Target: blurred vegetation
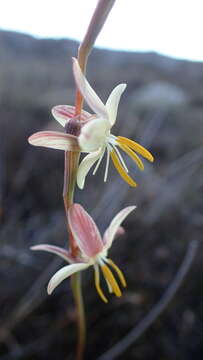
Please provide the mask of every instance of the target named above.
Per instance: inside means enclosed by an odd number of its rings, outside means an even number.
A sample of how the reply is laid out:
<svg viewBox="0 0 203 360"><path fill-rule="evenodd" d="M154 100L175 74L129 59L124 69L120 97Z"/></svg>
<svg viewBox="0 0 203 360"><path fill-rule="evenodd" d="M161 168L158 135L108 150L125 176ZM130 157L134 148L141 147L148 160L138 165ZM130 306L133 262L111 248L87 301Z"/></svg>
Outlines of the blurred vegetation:
<svg viewBox="0 0 203 360"><path fill-rule="evenodd" d="M121 100L117 123L113 134L128 136L144 145L152 151L156 158L155 165L147 164L142 174L129 162L130 172L140 185L135 189L128 188L112 167L107 184L103 184L103 171L102 166L97 175L89 177L85 191L77 191L76 199L88 209L95 219L102 232L118 210L129 204L136 204L138 208L125 223L126 235L116 241L111 256L123 270L129 286L120 300L112 297L107 306L101 302L93 286L91 270L83 275L88 324L88 342L86 359L93 360L116 343L153 307L174 277L184 256L189 241L196 239L201 240L203 217L203 178L202 174L203 152L203 64L177 60L152 53L129 53L95 49L90 57L88 67L88 79L104 101L114 86L124 81L129 85ZM2 360L19 359L66 359L74 359L75 334L75 316L69 281L65 281L50 298L46 293L46 285L49 278L63 263L50 254L33 253L28 249L31 245L48 242L62 246L67 240L62 198L63 172L63 152L31 147L27 142L27 137L34 132L44 129L60 129L50 114L51 107L58 104L74 104L74 83L71 67L71 57L76 55L78 43L66 40L39 40L23 34L0 31L0 221L0 271L1 285L0 306L1 310L0 339L0 354ZM135 344L120 358L141 360L202 359L203 314L202 297L202 247L200 242L198 254L185 282L165 312Z"/></svg>

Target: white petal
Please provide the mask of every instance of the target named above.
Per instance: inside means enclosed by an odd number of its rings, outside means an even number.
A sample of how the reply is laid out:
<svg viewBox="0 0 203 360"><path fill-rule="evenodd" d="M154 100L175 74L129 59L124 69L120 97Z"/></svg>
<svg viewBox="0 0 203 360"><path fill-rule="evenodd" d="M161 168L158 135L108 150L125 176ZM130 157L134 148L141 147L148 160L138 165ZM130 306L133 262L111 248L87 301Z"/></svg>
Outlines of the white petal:
<svg viewBox="0 0 203 360"><path fill-rule="evenodd" d="M110 248L117 232L121 224L124 220L136 207L137 206L128 206L122 210L114 217L109 226L106 230L104 234L103 239L105 246L107 249Z"/></svg>
<svg viewBox="0 0 203 360"><path fill-rule="evenodd" d="M90 266L89 264L85 263L77 263L69 265L68 265L62 268L53 275L48 284L47 291L49 295L53 292L53 291L62 281L70 276L75 273L83 270Z"/></svg>
<svg viewBox="0 0 203 360"><path fill-rule="evenodd" d="M69 250L64 249L60 247L47 244L41 244L39 245L33 246L32 245L31 250L38 251L44 251L57 255L62 258L66 261L72 263L73 261L73 260L68 251Z"/></svg>
<svg viewBox="0 0 203 360"><path fill-rule="evenodd" d="M104 148L101 152L101 154L99 159L94 169L93 174L94 176L98 170L99 167L101 163L105 153L106 148Z"/></svg>
<svg viewBox="0 0 203 360"><path fill-rule="evenodd" d="M52 114L57 121L58 121L64 128L67 122L68 121L75 116L75 106L65 105L58 105L52 108ZM93 116L91 114L83 110L82 109L81 115L80 117L81 121L86 121L89 117Z"/></svg>
<svg viewBox="0 0 203 360"><path fill-rule="evenodd" d="M127 85L125 84L119 84L119 85L115 87L108 98L107 102L106 103L106 108L108 113L109 119L111 126L115 123L117 115L118 105L120 101L120 98L125 89Z"/></svg>
<svg viewBox="0 0 203 360"><path fill-rule="evenodd" d="M73 58L73 72L76 83L76 84L84 98L90 107L95 113L101 117L106 118L108 118L108 116L105 105L102 102L90 85L84 76L81 70L78 62L77 59Z"/></svg>
<svg viewBox="0 0 203 360"><path fill-rule="evenodd" d="M96 161L102 156L103 152L102 148L101 150L92 153L87 155L81 162L78 169L77 176L77 184L80 189L84 189L85 179L89 171Z"/></svg>
<svg viewBox="0 0 203 360"><path fill-rule="evenodd" d="M59 132L51 131L42 131L34 134L28 138L28 141L31 145L44 147L62 150L67 151L80 151L80 150L77 139L75 136L68 134L64 134Z"/></svg>
<svg viewBox="0 0 203 360"><path fill-rule="evenodd" d="M81 132L78 138L78 141L80 146L83 152L84 151L89 152L96 151L102 146L103 146L106 140L106 136L108 135L108 131L109 127L108 128L108 123L105 119L99 118L97 118L92 120L87 123L82 127Z"/></svg>

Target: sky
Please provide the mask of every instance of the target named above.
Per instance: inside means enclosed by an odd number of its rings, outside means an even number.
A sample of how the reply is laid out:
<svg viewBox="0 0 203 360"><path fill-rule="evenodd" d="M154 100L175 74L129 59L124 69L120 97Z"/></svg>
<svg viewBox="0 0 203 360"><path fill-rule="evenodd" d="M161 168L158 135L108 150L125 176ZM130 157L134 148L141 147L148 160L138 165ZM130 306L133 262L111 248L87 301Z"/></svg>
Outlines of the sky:
<svg viewBox="0 0 203 360"><path fill-rule="evenodd" d="M181 58L199 61L203 61L203 0L116 0L114 7L108 18L106 23L97 40L96 46L113 49L118 49L134 51L154 51L177 58ZM8 0L0 0L1 10L0 29L13 30L31 34L37 37L62 38L71 38L81 41L84 35L93 12L97 4L97 0Z"/></svg>

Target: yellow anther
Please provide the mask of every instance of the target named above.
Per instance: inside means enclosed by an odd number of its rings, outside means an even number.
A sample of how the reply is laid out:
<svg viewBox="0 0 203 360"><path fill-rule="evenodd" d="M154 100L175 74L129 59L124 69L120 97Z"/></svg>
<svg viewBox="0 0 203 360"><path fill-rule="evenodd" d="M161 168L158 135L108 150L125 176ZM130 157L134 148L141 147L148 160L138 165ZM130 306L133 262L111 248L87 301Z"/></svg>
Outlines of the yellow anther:
<svg viewBox="0 0 203 360"><path fill-rule="evenodd" d="M117 139L118 142L120 146L120 144L124 144L126 145L143 156L143 157L147 159L151 162L155 161L152 155L149 151L139 144L125 137L118 136Z"/></svg>
<svg viewBox="0 0 203 360"><path fill-rule="evenodd" d="M126 287L127 285L125 278L122 271L119 268L111 259L107 259L108 263L112 266L117 273L122 285L124 286L122 287Z"/></svg>
<svg viewBox="0 0 203 360"><path fill-rule="evenodd" d="M100 278L98 265L96 264L94 267L95 273L94 271L95 277L95 286L98 293L102 300L106 303L108 303L108 301L103 292L100 286Z"/></svg>
<svg viewBox="0 0 203 360"><path fill-rule="evenodd" d="M119 159L114 150L113 149L110 153L112 161L113 161L115 167L119 173L120 175L130 186L135 187L137 186L136 182L129 176L121 164L121 163Z"/></svg>
<svg viewBox="0 0 203 360"><path fill-rule="evenodd" d="M111 271L108 267L107 265L101 265L101 267L103 274L105 278L109 283L112 288L113 291L116 296L119 297L121 296L121 292L119 287Z"/></svg>
<svg viewBox="0 0 203 360"><path fill-rule="evenodd" d="M131 150L127 145L123 144L120 142L119 141L119 145L121 149L129 155L134 162L136 162L136 163L140 170L144 170L144 165L143 163L136 153Z"/></svg>

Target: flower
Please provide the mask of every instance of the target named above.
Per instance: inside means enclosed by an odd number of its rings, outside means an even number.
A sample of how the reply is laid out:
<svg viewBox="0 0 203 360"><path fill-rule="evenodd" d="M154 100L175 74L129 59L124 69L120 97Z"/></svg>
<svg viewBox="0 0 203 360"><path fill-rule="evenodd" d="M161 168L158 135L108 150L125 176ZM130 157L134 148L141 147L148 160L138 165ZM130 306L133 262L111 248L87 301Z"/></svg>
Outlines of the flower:
<svg viewBox="0 0 203 360"><path fill-rule="evenodd" d="M31 145L42 146L68 151L79 151L88 153L81 162L78 169L77 178L77 183L80 189L84 189L85 179L92 166L96 164L93 174L95 174L106 152L106 164L104 176L104 181L107 180L110 157L115 167L123 179L131 186L135 187L138 184L128 175L128 169L119 150L119 148L127 154L136 164L140 170L144 170L144 165L137 153L151 162L154 160L152 154L141 145L125 137L119 136L115 136L111 133L111 129L115 123L116 119L118 106L120 98L126 87L126 84L120 84L115 87L111 93L105 105L101 101L84 76L78 63L77 59L73 58L73 72L76 84L79 90L94 113L93 115L83 110L80 119L80 130L77 136L70 134L64 134L59 132L47 131L43 131L33 134L28 140ZM52 108L52 113L55 118L61 125L67 129L69 122L74 119L75 111L75 107L66 105L60 105Z"/></svg>
<svg viewBox="0 0 203 360"><path fill-rule="evenodd" d="M67 128L71 121L73 126L78 123L78 119L75 116L75 107L68 105L59 105L52 108L52 114L57 122L59 122L69 133L64 133L56 131L43 131L37 132L32 135L28 138L28 142L32 145L56 149L67 151L81 151L80 146L79 148L78 140L77 136L73 135L71 130ZM80 117L80 126L82 126L93 116L86 111L82 110Z"/></svg>
<svg viewBox="0 0 203 360"><path fill-rule="evenodd" d="M123 179L130 185L134 187L137 185L133 179L129 176L127 167L119 151L118 147L128 154L137 165L140 170L144 169L143 163L135 152L152 162L154 159L150 152L139 144L127 138L119 136L115 136L111 134L111 129L115 123L116 119L118 106L120 98L126 87L126 84L120 84L115 87L111 93L105 105L102 102L90 85L84 76L76 59L73 59L73 72L77 86L87 103L94 112L97 115L89 121L81 128L81 132L78 138L78 141L82 151L90 152L80 163L77 175L77 183L81 190L84 186L86 176L93 165L97 162L93 174L95 174L103 158L106 151L107 151L106 165L104 177L104 181L107 180L109 160L111 158L115 167Z"/></svg>
<svg viewBox="0 0 203 360"><path fill-rule="evenodd" d="M44 244L31 247L32 250L44 250L58 255L70 263L70 264L63 267L55 273L48 283L48 294L51 294L56 287L65 279L75 273L86 269L92 265L94 268L94 276L95 284L98 294L104 302L108 302L108 301L100 286L100 268L106 281L109 292L113 292L116 296L121 297L121 291L117 281L114 276L110 268L110 267L116 272L121 283L126 288L126 282L122 272L112 260L108 258L108 252L116 236L123 232L123 229L120 225L124 220L135 208L135 206L129 206L120 211L113 219L104 234L103 239L101 236L95 223L88 213L84 210L82 206L78 204L72 204L68 211L68 223L80 251L78 255L74 260L67 250L54 246Z"/></svg>

